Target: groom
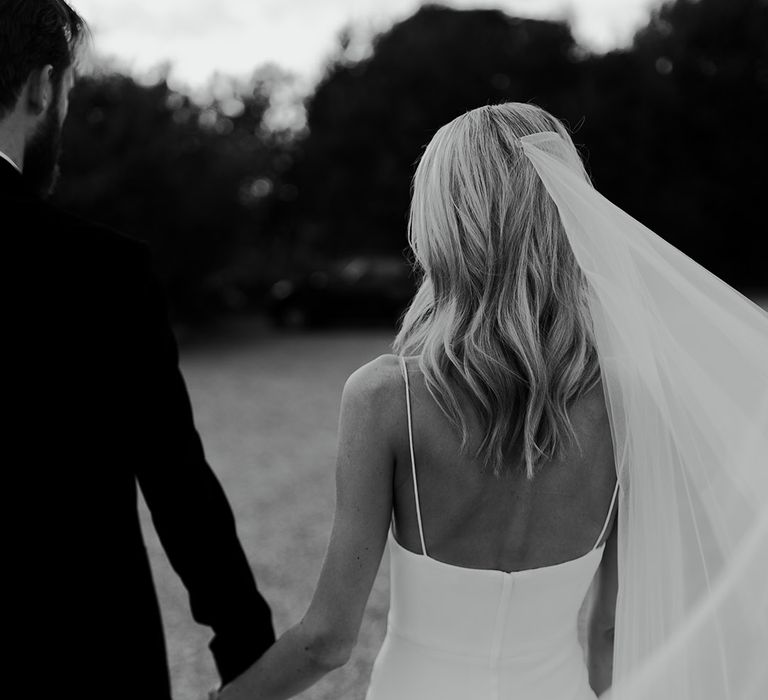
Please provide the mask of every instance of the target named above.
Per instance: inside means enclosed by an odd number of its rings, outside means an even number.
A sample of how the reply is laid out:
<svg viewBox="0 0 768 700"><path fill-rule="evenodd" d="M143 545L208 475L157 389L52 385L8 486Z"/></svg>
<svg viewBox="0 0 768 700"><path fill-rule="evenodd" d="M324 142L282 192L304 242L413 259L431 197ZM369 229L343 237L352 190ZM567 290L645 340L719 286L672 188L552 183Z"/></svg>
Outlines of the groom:
<svg viewBox="0 0 768 700"><path fill-rule="evenodd" d="M213 629L211 649L224 683L251 665L274 640L270 609L258 591L237 536L232 511L204 455L179 367L177 351L146 245L59 211L44 200L55 182L60 137L74 75L73 56L85 28L82 19L62 0L0 0L0 234L4 252L6 360L3 367L4 441L2 554L4 594L2 629L5 641L3 690L7 697L131 698L135 700L170 700L169 677L161 618L137 511L137 483L144 495L164 549L186 587L194 620Z"/></svg>

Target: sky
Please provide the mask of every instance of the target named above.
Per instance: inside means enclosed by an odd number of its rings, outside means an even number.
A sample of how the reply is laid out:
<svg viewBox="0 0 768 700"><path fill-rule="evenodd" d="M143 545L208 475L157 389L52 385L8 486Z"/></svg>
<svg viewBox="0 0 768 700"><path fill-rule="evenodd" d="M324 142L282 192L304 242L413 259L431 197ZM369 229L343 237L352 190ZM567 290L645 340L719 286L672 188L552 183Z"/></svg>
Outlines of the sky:
<svg viewBox="0 0 768 700"><path fill-rule="evenodd" d="M216 72L245 78L258 66L272 62L296 74L302 84L311 85L320 75L324 64L333 51L339 31L351 22L369 32L385 29L394 22L408 17L423 3L419 0L69 0L77 11L82 14L93 30L98 55L114 57L120 66L137 73L146 72L168 60L172 63L171 83L199 88ZM595 50L606 50L626 43L660 0L443 0L442 4L460 8L497 8L522 17L569 18L579 42Z"/></svg>

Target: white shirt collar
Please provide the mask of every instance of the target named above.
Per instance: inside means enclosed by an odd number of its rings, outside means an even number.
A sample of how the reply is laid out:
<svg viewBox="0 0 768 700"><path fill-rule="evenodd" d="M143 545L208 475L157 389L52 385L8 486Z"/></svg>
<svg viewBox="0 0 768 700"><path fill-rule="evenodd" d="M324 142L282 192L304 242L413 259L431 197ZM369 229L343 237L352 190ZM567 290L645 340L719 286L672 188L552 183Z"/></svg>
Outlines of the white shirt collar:
<svg viewBox="0 0 768 700"><path fill-rule="evenodd" d="M2 151L0 149L0 158L1 158L9 163L21 174L22 172L18 165L6 154Z"/></svg>

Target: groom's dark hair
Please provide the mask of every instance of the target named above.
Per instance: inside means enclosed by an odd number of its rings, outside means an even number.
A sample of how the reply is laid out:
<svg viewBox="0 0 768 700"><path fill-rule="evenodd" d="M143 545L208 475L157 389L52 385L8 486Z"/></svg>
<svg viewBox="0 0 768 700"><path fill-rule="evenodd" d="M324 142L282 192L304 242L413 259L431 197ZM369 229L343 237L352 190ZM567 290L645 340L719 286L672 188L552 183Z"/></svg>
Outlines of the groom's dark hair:
<svg viewBox="0 0 768 700"><path fill-rule="evenodd" d="M87 23L63 0L0 0L0 119L14 107L31 72L47 65L52 65L54 69L53 81L57 91L65 70L73 64L78 46L87 32Z"/></svg>

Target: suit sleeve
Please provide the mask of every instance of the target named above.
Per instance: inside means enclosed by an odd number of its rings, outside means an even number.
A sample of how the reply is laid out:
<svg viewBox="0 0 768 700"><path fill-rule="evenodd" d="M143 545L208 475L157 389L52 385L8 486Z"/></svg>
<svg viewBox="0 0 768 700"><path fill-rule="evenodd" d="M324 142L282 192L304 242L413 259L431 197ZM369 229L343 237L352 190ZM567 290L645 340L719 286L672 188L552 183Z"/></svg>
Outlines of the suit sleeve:
<svg viewBox="0 0 768 700"><path fill-rule="evenodd" d="M142 245L138 273L140 282L135 299L134 335L130 345L135 355L133 382L140 393L137 402L141 415L137 416L139 452L136 457L136 474L160 539L172 565L188 590L192 615L198 623L211 627L215 633L210 646L223 683L233 679L259 658L275 639L269 607L257 589L253 575L237 536L233 514L222 487L206 460L200 438L195 427L188 393L178 365L178 349L168 319L164 298L153 270L149 249Z"/></svg>

